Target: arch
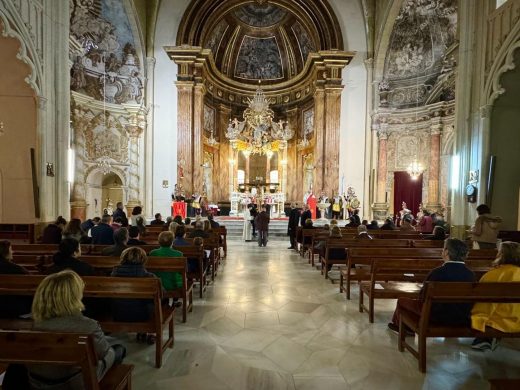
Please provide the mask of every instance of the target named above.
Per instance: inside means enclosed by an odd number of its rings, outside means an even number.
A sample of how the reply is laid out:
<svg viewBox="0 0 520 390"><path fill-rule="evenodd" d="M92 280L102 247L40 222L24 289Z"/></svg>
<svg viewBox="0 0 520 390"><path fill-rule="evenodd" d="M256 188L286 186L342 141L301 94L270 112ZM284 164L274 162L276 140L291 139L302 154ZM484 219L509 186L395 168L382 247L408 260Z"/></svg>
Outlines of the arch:
<svg viewBox="0 0 520 390"><path fill-rule="evenodd" d="M384 70L386 57L395 23L395 21L401 9L402 4L404 0L395 0L389 8L384 16L385 23L380 36L381 37L375 48L374 75L374 80L379 81L383 79Z"/></svg>
<svg viewBox="0 0 520 390"><path fill-rule="evenodd" d="M492 105L498 97L504 93L505 91L501 84L501 76L508 71L512 70L518 65L515 63L514 54L516 49L520 48L520 21L519 19L500 48L490 69L490 71L485 83L484 95L485 97L485 105Z"/></svg>
<svg viewBox="0 0 520 390"><path fill-rule="evenodd" d="M17 39L20 44L19 52L17 58L29 66L31 70L31 72L25 81L34 91L37 95L41 95L42 83L42 66L40 62L40 58L27 30L23 22L13 9L10 15L0 9L0 34L4 37L9 37ZM10 2L5 5L11 8Z"/></svg>

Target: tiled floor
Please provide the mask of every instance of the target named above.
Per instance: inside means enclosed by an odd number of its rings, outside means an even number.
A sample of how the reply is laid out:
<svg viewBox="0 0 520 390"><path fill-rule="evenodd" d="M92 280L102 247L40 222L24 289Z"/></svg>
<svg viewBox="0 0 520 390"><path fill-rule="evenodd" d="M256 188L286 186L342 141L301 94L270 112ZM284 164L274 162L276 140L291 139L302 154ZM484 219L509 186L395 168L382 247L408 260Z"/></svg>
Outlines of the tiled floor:
<svg viewBox="0 0 520 390"><path fill-rule="evenodd" d="M369 324L367 315L358 312L356 291L349 302L338 291L338 286L323 279L319 271L314 270L283 242L270 242L268 247L260 248L254 243L230 242L228 256L215 283L210 286L204 299L196 299L193 313L189 314L187 324L182 324L177 318L174 348L165 352L163 368L154 369L154 348L140 346L129 336L122 339L129 349L128 362L135 364L133 379L133 389L195 389L199 390L250 389L260 390L293 389L368 389L489 389L487 378L498 377L520 377L520 342L503 341L495 352L479 352L469 349L469 339L434 339L429 341L428 374L418 372L416 360L408 353L400 353L397 349L397 336L385 328L396 301L376 302L375 324Z"/></svg>

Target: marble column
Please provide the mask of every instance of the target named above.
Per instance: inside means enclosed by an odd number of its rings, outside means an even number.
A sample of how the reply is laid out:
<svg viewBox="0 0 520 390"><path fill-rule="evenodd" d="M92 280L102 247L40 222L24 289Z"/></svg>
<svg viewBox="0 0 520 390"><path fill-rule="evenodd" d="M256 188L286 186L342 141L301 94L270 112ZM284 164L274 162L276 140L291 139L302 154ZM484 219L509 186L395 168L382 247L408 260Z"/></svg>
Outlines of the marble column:
<svg viewBox="0 0 520 390"><path fill-rule="evenodd" d="M178 176L177 181L183 188L187 196L192 195L194 190L193 185L193 146L194 138L192 132L193 102L194 86L192 81L177 81L176 84L178 92L178 106L177 110L178 116L177 130L178 170ZM202 143L201 140L197 142Z"/></svg>
<svg viewBox="0 0 520 390"><path fill-rule="evenodd" d="M339 186L339 156L340 134L341 97L342 87L327 87L325 91L325 105L326 109L325 124L326 130L325 135L323 155L326 159L324 170L323 189L328 196L332 196L337 190Z"/></svg>
<svg viewBox="0 0 520 390"><path fill-rule="evenodd" d="M325 166L324 161L325 127L325 90L321 88L317 88L314 94L314 105L315 109L314 120L314 137L315 141L314 148L314 164L315 166L313 184L313 190L314 194L318 194L322 191L324 184L324 176L325 172L324 170Z"/></svg>
<svg viewBox="0 0 520 390"><path fill-rule="evenodd" d="M71 218L80 218L83 222L86 218L86 207L85 170L84 156L85 150L85 144L84 129L88 122L87 118L84 117L85 111L79 107L76 107L72 116L72 125L74 133L74 137L75 141L74 146L75 156L74 161L75 165L74 170L74 182L71 197Z"/></svg>
<svg viewBox="0 0 520 390"><path fill-rule="evenodd" d="M204 100L204 96L206 91L204 84L197 83L194 88L193 120L193 150L193 191L195 192L202 193L204 178L204 170L203 131Z"/></svg>
<svg viewBox="0 0 520 390"><path fill-rule="evenodd" d="M388 211L388 203L386 191L387 171L387 141L388 141L387 124L383 123L379 125L378 137L379 141L378 148L379 149L377 179L377 187L376 202L373 207L374 213L374 217L379 220L383 220L386 216Z"/></svg>
<svg viewBox="0 0 520 390"><path fill-rule="evenodd" d="M125 127L130 140L129 149L129 158L128 187L129 191L128 194L128 199L127 210L130 210L137 206L141 205L139 197L139 152L138 148L139 138L143 130L138 125L130 124ZM149 214L154 212L149 210L144 210Z"/></svg>
<svg viewBox="0 0 520 390"><path fill-rule="evenodd" d="M372 128L372 118L371 114L374 106L374 90L376 87L374 81L374 58L366 58L364 62L367 73L367 79L366 84L367 92L366 96L365 127L365 144L364 185L362 207L362 214L368 218L371 214L371 201L373 188L371 188L371 176L372 170L375 165L373 163L373 144L374 144Z"/></svg>
<svg viewBox="0 0 520 390"><path fill-rule="evenodd" d="M442 125L440 122L440 118L436 118L430 129L430 159L429 164L428 187L428 202L426 206L429 211L440 211L442 207L439 202L439 191L440 169L440 155L441 131Z"/></svg>
<svg viewBox="0 0 520 390"><path fill-rule="evenodd" d="M230 116L230 107L222 105L218 107L217 134L219 134L219 155L218 153L219 161L219 170L217 175L218 185L217 184L218 193L216 197L217 201L230 201L230 166L229 161L232 156L230 149L231 148L225 137L225 133L227 128Z"/></svg>
<svg viewBox="0 0 520 390"><path fill-rule="evenodd" d="M299 110L296 108L287 111L287 120L290 126L294 131L295 137L287 143L287 147L285 151L285 156L286 163L284 170L286 181L284 186L284 190L286 193L286 200L292 202L297 201L301 198L298 195L298 190L301 183L301 177L303 177L303 173L301 171L301 164L298 163L297 148L296 143L298 138L298 134L300 134L298 116Z"/></svg>

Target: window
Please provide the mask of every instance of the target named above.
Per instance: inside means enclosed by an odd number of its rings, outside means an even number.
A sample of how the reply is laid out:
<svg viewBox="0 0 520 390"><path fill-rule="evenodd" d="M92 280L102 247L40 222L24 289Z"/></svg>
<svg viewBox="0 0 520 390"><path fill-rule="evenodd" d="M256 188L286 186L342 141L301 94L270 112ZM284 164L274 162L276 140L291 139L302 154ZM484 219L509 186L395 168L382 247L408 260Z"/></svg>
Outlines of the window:
<svg viewBox="0 0 520 390"><path fill-rule="evenodd" d="M278 170L274 170L270 172L270 178L269 182L272 183L278 183Z"/></svg>
<svg viewBox="0 0 520 390"><path fill-rule="evenodd" d="M496 0L496 7L497 9L507 2L509 0Z"/></svg>
<svg viewBox="0 0 520 390"><path fill-rule="evenodd" d="M237 176L238 184L244 184L245 182L245 171L243 170L238 170L237 172Z"/></svg>

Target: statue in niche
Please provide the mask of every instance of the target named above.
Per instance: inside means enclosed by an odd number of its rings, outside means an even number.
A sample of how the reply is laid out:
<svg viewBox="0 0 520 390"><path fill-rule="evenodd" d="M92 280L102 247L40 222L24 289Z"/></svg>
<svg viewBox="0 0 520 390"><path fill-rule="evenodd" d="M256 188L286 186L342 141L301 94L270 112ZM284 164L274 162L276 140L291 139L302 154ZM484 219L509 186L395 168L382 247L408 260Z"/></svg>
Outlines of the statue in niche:
<svg viewBox="0 0 520 390"><path fill-rule="evenodd" d="M83 64L82 65L82 60L81 56L76 56L71 72L71 88L76 91L77 91L83 88L87 85L85 75L85 68Z"/></svg>

